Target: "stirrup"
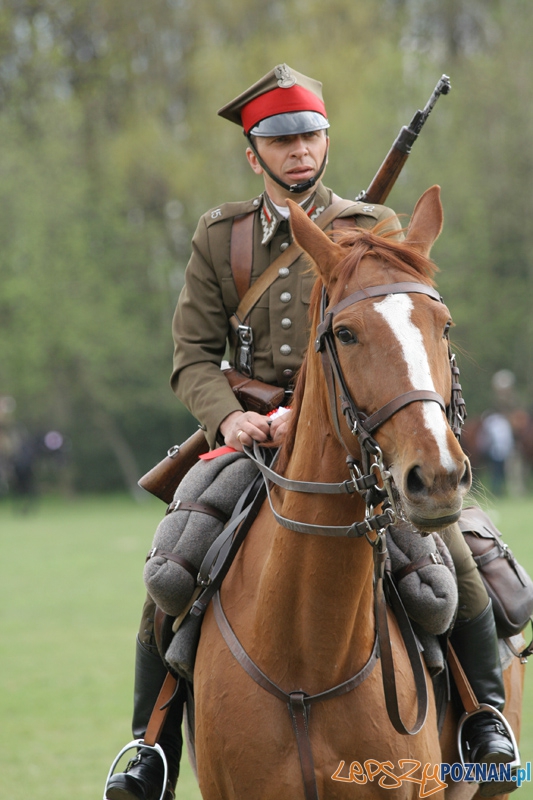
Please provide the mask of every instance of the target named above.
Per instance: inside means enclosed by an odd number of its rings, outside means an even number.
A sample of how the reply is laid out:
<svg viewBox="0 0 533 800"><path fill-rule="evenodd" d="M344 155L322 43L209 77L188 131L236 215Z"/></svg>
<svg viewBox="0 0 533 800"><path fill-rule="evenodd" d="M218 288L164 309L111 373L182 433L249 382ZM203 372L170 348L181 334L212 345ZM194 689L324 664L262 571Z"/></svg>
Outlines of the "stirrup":
<svg viewBox="0 0 533 800"><path fill-rule="evenodd" d="M153 750L159 754L163 762L163 767L164 769L162 791L159 800L163 800L167 789L168 771L168 765L166 756L161 746L157 742L153 745L145 744L143 739L138 739L132 741L121 749L112 764L108 773L104 789L103 800L106 800L107 789L110 780L114 773L115 768L124 754L129 750L136 748L144 748Z"/></svg>
<svg viewBox="0 0 533 800"><path fill-rule="evenodd" d="M511 727L508 721L499 710L489 704L481 703L478 708L472 711L463 713L459 721L457 729L457 744L460 760L464 767L465 762L462 745L462 733L465 723L474 716L487 711L491 713L504 727L510 739L513 749L514 758L512 762L506 762L506 765L510 768L520 767L521 761L517 742Z"/></svg>

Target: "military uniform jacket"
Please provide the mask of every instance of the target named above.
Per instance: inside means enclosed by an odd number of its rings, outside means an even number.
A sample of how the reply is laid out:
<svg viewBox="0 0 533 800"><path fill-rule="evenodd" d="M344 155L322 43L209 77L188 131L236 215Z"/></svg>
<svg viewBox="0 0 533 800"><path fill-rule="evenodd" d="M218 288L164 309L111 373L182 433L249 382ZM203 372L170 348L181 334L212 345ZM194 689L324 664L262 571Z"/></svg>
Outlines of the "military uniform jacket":
<svg viewBox="0 0 533 800"><path fill-rule="evenodd" d="M249 201L228 203L209 211L201 217L192 241L192 253L185 275L185 284L180 296L173 320L174 362L171 384L176 394L203 426L210 446L215 446L219 425L231 412L242 409L220 369L220 365L229 347L229 361L233 363L236 341L228 320L237 309L239 299L231 271L230 252L231 229L235 217L254 211L253 236L252 284L292 241L289 222L282 217L265 193ZM289 268L282 271L251 312L248 324L252 327L254 340L254 377L267 383L289 387L302 361L307 347L309 331L308 313L311 291L316 278L305 256L301 255ZM361 202L339 216L353 216L357 225L369 228L390 216L392 228L399 229L399 223L392 210L381 205L369 205ZM316 193L302 205L313 221L332 203L332 191L318 183Z"/></svg>

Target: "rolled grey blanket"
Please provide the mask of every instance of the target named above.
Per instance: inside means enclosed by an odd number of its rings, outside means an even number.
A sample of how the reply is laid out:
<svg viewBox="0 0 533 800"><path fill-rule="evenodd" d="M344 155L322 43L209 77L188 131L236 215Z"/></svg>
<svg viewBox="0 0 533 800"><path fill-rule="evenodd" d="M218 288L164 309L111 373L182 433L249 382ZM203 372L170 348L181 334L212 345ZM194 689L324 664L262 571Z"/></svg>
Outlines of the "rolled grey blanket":
<svg viewBox="0 0 533 800"><path fill-rule="evenodd" d="M411 619L416 622L428 633L437 635L446 632L451 624L456 610L458 598L457 586L451 557L441 538L436 533L429 536L421 536L408 526L390 525L387 534L387 542L393 574L412 563L435 553L435 561L444 561L444 563L430 563L410 572L398 580L398 590L407 612Z"/></svg>
<svg viewBox="0 0 533 800"><path fill-rule="evenodd" d="M241 453L236 452L223 455L211 460L199 461L187 474L176 491L175 500L208 504L221 511L229 518L239 498L256 475L257 467ZM167 515L157 527L152 547L176 554L184 558L198 570L207 551L225 525L220 520L210 515L195 511L174 511ZM144 581L150 595L163 611L172 616L179 616L191 598L195 587L195 580L185 568L171 560L156 555L148 560L144 568Z"/></svg>

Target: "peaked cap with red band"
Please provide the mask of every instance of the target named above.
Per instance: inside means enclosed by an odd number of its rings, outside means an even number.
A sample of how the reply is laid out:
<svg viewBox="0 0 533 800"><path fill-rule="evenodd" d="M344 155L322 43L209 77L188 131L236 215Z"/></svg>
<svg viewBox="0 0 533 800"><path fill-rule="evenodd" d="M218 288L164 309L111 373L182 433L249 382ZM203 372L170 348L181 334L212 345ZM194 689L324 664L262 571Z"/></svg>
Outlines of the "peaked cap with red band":
<svg viewBox="0 0 533 800"><path fill-rule="evenodd" d="M329 128L325 106L322 97L322 84L282 64L276 67L239 96L218 111L219 115L243 127L245 134L265 137L303 133Z"/></svg>

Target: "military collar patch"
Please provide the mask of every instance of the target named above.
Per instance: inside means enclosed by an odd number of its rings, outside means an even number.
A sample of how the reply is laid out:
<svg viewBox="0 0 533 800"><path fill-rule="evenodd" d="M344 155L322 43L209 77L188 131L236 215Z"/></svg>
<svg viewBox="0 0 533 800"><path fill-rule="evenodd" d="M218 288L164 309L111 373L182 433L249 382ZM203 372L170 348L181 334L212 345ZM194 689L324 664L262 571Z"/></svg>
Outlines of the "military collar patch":
<svg viewBox="0 0 533 800"><path fill-rule="evenodd" d="M266 245L271 240L280 221L274 212L271 212L267 206L267 202L265 201L261 209L260 216L262 228L263 230L262 245Z"/></svg>
<svg viewBox="0 0 533 800"><path fill-rule="evenodd" d="M284 219L278 212L265 191L263 198L263 202L260 213L260 217L263 233L261 244L266 245L269 243L275 234L279 225ZM302 203L302 208L314 222L326 207L322 202L318 207L316 202L318 194L314 193Z"/></svg>

